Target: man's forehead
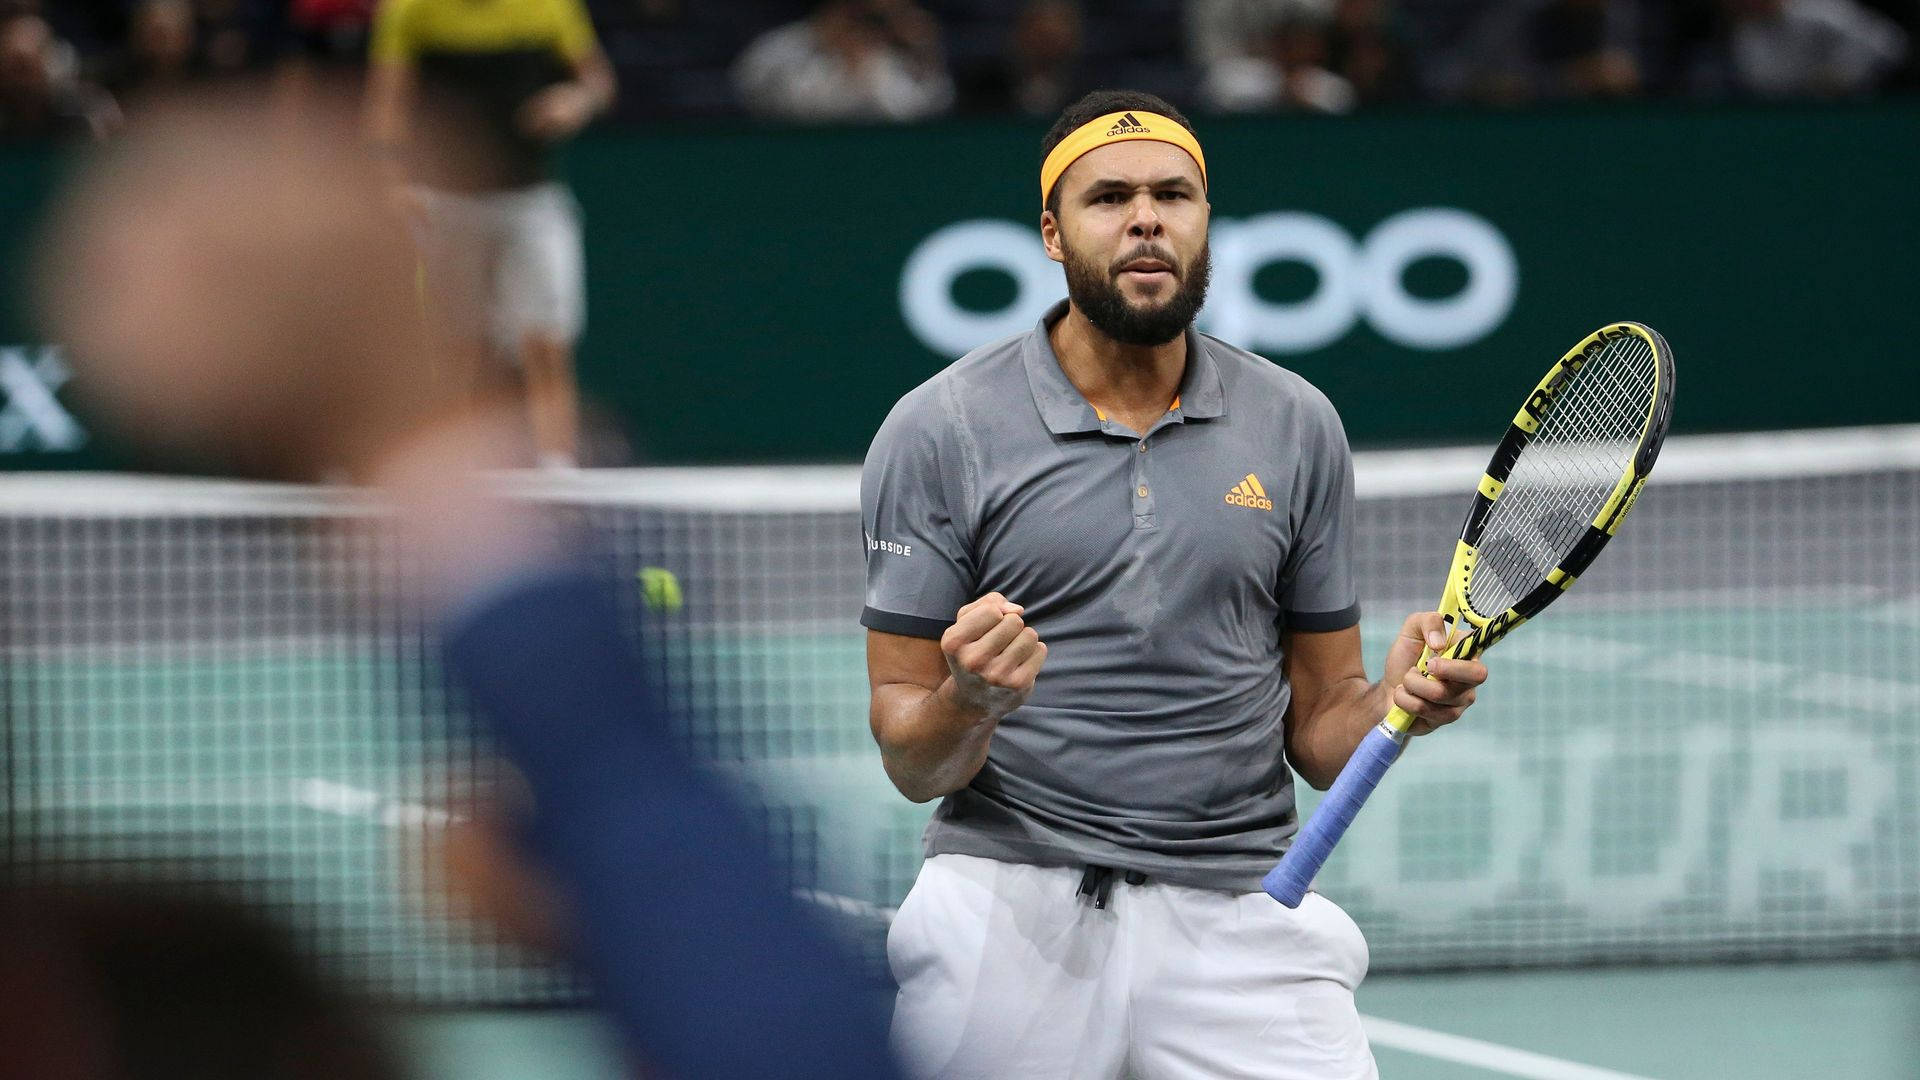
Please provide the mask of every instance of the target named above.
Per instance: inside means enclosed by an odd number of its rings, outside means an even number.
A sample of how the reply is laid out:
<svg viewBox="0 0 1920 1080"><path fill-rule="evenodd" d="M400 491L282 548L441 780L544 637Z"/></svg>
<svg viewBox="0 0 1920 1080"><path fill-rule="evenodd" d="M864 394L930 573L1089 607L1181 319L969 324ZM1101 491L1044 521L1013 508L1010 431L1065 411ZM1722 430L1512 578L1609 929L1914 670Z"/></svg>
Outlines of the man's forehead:
<svg viewBox="0 0 1920 1080"><path fill-rule="evenodd" d="M1076 190L1101 180L1116 179L1133 184L1144 184L1174 176L1186 177L1198 189L1204 189L1205 185L1198 163L1184 150L1173 144L1143 139L1136 139L1098 147L1081 156L1063 174L1060 183L1061 190Z"/></svg>

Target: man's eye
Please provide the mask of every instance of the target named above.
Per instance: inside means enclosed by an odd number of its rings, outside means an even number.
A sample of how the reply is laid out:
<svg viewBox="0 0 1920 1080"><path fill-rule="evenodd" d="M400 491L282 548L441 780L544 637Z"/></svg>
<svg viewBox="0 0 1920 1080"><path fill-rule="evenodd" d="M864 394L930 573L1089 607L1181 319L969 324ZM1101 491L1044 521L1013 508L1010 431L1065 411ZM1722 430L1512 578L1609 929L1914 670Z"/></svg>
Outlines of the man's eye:
<svg viewBox="0 0 1920 1080"><path fill-rule="evenodd" d="M1163 200L1183 200L1187 198L1187 193L1180 191L1163 191L1158 193L1159 198Z"/></svg>
<svg viewBox="0 0 1920 1080"><path fill-rule="evenodd" d="M1109 204L1119 203L1125 199L1124 193L1116 192L1110 192L1099 195L1096 201L1100 203Z"/></svg>

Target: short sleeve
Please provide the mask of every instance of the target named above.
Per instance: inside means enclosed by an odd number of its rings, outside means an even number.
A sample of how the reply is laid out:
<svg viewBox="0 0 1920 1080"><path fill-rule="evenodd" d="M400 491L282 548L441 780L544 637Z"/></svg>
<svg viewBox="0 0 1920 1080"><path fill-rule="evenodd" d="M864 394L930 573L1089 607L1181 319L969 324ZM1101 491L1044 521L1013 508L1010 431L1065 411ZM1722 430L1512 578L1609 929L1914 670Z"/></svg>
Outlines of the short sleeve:
<svg viewBox="0 0 1920 1080"><path fill-rule="evenodd" d="M1340 630L1358 624L1360 614L1353 569L1354 477L1351 452L1343 427L1330 402L1315 395L1313 414L1303 426L1303 468L1293 495L1294 538L1283 570L1281 584L1282 628L1313 632Z"/></svg>
<svg viewBox="0 0 1920 1080"><path fill-rule="evenodd" d="M974 599L976 568L970 545L965 503L966 465L957 445L945 445L951 429L938 405L938 387L931 384L913 392L896 407L876 435L864 463L860 490L867 587L861 625L883 632L936 639L951 625L958 609Z"/></svg>
<svg viewBox="0 0 1920 1080"><path fill-rule="evenodd" d="M370 46L370 58L377 63L401 64L410 63L414 60L417 50L410 28L412 0L381 0L373 16Z"/></svg>
<svg viewBox="0 0 1920 1080"><path fill-rule="evenodd" d="M562 57L570 62L577 62L593 51L597 43L591 20L582 0L556 0L560 13L560 25L556 45L557 50Z"/></svg>

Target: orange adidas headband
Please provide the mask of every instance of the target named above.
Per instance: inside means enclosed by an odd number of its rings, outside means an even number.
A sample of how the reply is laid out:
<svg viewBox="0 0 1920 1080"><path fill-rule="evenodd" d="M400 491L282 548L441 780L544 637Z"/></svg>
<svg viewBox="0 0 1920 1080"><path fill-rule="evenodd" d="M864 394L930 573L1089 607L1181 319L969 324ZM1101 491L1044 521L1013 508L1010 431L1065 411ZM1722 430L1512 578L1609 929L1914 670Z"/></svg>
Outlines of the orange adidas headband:
<svg viewBox="0 0 1920 1080"><path fill-rule="evenodd" d="M1183 125L1163 115L1146 111L1132 110L1107 114L1086 123L1067 136L1047 155L1041 170L1042 204L1046 203L1060 177L1072 163L1089 152L1107 144L1135 140L1157 141L1177 146L1189 154L1200 168L1204 187L1207 177L1205 159L1197 140Z"/></svg>

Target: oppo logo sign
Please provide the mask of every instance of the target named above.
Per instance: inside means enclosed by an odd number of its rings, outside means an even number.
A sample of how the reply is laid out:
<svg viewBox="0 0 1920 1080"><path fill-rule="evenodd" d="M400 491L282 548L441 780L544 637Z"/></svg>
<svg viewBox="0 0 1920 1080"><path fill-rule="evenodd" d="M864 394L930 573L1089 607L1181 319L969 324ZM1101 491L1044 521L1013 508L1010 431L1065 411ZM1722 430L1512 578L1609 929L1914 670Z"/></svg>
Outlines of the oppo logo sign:
<svg viewBox="0 0 1920 1080"><path fill-rule="evenodd" d="M1242 219L1215 219L1211 234L1213 277L1208 302L1198 321L1202 329L1243 347L1267 353L1305 353L1337 342L1363 320L1384 338L1409 348L1439 352L1477 342L1502 324L1512 307L1518 284L1517 258L1505 236L1487 220L1462 209L1432 207L1408 210L1383 220L1358 240L1335 222L1308 212L1275 212ZM1046 257L1035 228L1001 220L979 219L954 223L930 235L907 258L900 281L900 305L908 327L931 351L956 356L991 340L1027 330L1065 292L1061 268ZM968 311L953 300L953 284L962 274L979 270L1003 272L1015 281L1015 298L999 311ZM1427 257L1453 260L1465 268L1465 286L1449 297L1425 298L1409 294L1402 281L1407 268ZM1300 263L1312 268L1318 281L1311 295L1278 302L1258 295L1253 284L1260 269L1277 263Z"/></svg>

